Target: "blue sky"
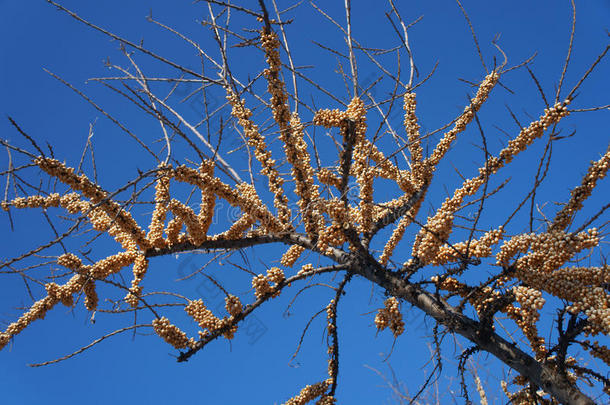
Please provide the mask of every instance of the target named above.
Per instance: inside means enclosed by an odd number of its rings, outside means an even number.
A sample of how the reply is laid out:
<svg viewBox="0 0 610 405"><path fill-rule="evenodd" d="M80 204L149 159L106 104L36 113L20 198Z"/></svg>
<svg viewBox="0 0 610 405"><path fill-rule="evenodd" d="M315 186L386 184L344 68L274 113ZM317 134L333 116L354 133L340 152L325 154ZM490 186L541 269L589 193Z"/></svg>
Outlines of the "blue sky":
<svg viewBox="0 0 610 405"><path fill-rule="evenodd" d="M308 289L286 315L284 311L297 289L263 306L229 345L225 340L215 342L184 364L176 364L172 349L156 336L123 334L107 340L76 357L52 366L31 369L27 364L58 358L113 330L133 323L133 318L97 314L93 325L81 305L73 310L58 305L43 321L32 324L0 353L0 383L5 404L114 403L270 404L283 402L306 385L326 378L324 322L321 316L312 325L299 355L290 360L308 318L324 307L334 293L322 287ZM155 164L132 140L69 89L47 74L44 68L66 79L118 117L154 149L160 150L158 124L89 78L117 75L103 64L105 60L125 67L129 63L118 49L118 43L86 27L42 1L0 1L0 33L5 40L0 44L0 113L13 117L40 145L52 144L56 158L77 166L90 126L94 122L94 141L99 184L112 191ZM380 306L384 295L361 280L352 282L339 308L341 346L339 404L391 403L392 392L369 366L392 378L384 359L393 351L388 361L411 393L416 392L426 373L430 372L428 338L433 323L415 311L403 306L408 331L394 344L387 331L376 335L371 311ZM410 31L410 42L422 78L438 63L436 74L418 90L418 112L423 131L433 130L457 116L475 90L457 78L478 82L485 76L467 24L453 1L416 1L398 5L407 22L425 16ZM511 67L538 53L531 67L551 99L561 72L569 38L571 12L569 1L519 1L505 2L463 1L475 28L487 67L501 57L490 42L497 35ZM199 69L197 54L170 34L145 20L150 11L157 20L180 29L207 49L216 49L210 32L197 23L208 16L204 4L187 1L65 1L60 3L101 26L194 69ZM566 201L570 188L578 184L590 160L597 159L608 143L608 110L589 113L574 113L564 121L564 135L576 129L574 137L554 144L550 180L541 188L537 200L543 213L552 216L556 208L550 201ZM306 2L288 14L295 22L286 28L296 66L312 65L304 71L346 103L351 99L337 70L337 57L313 45L312 40L345 52L344 37ZM480 115L491 153L496 152L510 139L499 128L514 137L518 129L504 106L509 105L524 126L545 108L526 70L508 73L501 82L513 92L497 87ZM606 44L610 5L607 0L577 1L577 22L574 50L562 94L572 87ZM202 277L178 283L174 280L210 260L209 254L154 259L144 288L176 290L191 298L203 297L211 308L223 301ZM480 136L474 125L462 135L446 161L440 166L421 219L460 182L454 167L466 176L472 176L481 163ZM495 185L510 177L506 191L490 201L490 207L480 222L483 229L499 224L516 206L525 185L530 188L544 141L539 142L498 176ZM396 37L383 14L390 9L382 2L352 1L354 37L365 46L378 49L396 44ZM13 212L14 230L3 232L2 259L16 256L51 238L52 233L39 211ZM0 288L0 321L3 329L31 303L21 278L3 273ZM572 108L590 108L608 103L610 66L606 60L582 87ZM455 375L456 353L465 342L447 337L444 347L446 370L438 385L442 403L462 403ZM245 81L265 67L260 52L231 48L232 71ZM486 356L478 357L478 370L493 403L504 403L499 388L498 364ZM249 278L229 270L228 262L215 266L214 275L248 299ZM261 272L282 254L284 247L271 246L247 253L255 271ZM176 75L167 67L135 52L134 57L151 76ZM0 138L32 150L3 117L0 121ZM609 190L607 178L588 203L581 220L601 206ZM333 164L334 148L320 129L313 131L327 165ZM200 118L200 104L172 99L184 116L195 122ZM359 53L361 84L372 83L380 73ZM318 108L339 108L335 102L303 85L302 98L312 93ZM335 1L323 6L339 22L344 24L343 2ZM399 247L397 261L407 259L414 228ZM528 231L526 211L511 224L513 233ZM234 26L256 27L253 18L234 13ZM196 157L178 142L174 157L183 161ZM102 241L98 257L118 249L112 242ZM228 153L236 144L229 131L220 151ZM245 169L244 159L237 153L228 156L237 169ZM214 226L223 230L228 214L223 210ZM212 105L224 102L223 93L211 91ZM380 60L394 73L396 63L388 55ZM375 92L380 99L391 88L384 82ZM0 214L0 227L9 229L9 216ZM400 128L401 114L391 116L395 128ZM393 147L387 137L380 143L387 151ZM402 77L407 75L406 57L402 55ZM93 172L89 159L83 164L88 176ZM36 184L38 172L30 171L28 179ZM380 187L375 192L381 197L391 192ZM170 311L190 331L187 320ZM370 111L370 128L379 119ZM8 164L5 153L0 160L3 171ZM148 313L137 322L149 323ZM180 89L177 96L186 95L189 90ZM294 3L279 1L282 8ZM303 120L312 119L304 110ZM494 269L482 267L486 275ZM34 289L36 299L43 291ZM274 152L281 153L276 142Z"/></svg>

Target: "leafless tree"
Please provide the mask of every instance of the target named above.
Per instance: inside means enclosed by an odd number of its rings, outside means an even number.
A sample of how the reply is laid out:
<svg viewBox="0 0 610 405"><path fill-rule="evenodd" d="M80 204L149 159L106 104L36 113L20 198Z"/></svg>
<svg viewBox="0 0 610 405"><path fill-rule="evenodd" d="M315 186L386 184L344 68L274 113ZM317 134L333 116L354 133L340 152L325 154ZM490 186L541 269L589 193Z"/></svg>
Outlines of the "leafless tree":
<svg viewBox="0 0 610 405"><path fill-rule="evenodd" d="M548 95L530 66L535 57L510 65L498 41L489 45L499 58L485 62L473 23L459 1L485 73L464 103L463 112L436 130L422 133L416 107L416 95L435 71L421 72L408 34L418 19L407 21L393 0L383 6L399 41L385 49L370 48L358 38L350 0L345 0L343 19L337 20L319 5L295 3L283 11L275 0L240 5L218 0L197 1L209 14L203 23L218 46L210 50L150 15L150 21L191 46L201 65L196 68L156 53L153 48L118 35L49 0L50 4L82 24L117 41L127 65L108 64L115 76L93 78L158 123L159 134L143 137L79 89L54 73L49 73L77 93L138 144L139 151L155 162L109 192L96 179L102 168L95 161L90 133L81 157L58 157L10 117L10 123L29 145L0 140L7 153L3 207L9 227L11 212L20 209L42 210L56 236L0 263L5 277L22 277L35 302L0 333L0 349L59 304L73 308L80 300L91 313L134 313L141 322L121 327L73 353L38 366L65 360L116 334L149 328L178 351L178 361L185 362L218 339L232 339L244 321L281 294L293 294L296 299L311 286L324 285L332 289L331 301L322 303L327 320L328 374L304 388L285 404L334 404L339 381L341 332L336 321L343 310L341 300L355 278L366 279L387 298L373 319L379 333L386 329L397 339L405 332L404 310L419 311L432 321L430 344L435 372L422 382L421 390L409 396L396 390L401 402L416 403L442 366L440 343L445 336L458 335L470 344L458 356L463 399L470 404L466 379L467 363L475 353L490 353L514 373L502 385L511 403L594 404L593 395L610 394L610 379L600 364L610 365L610 349L598 341L610 333L610 274L603 247L609 204L594 208L589 218L577 216L610 167L610 150L591 152L592 160L580 184L564 184L571 192L556 196L559 209L536 209L536 195L548 176L553 144L568 136L562 125L572 115L607 110L608 106L582 106L575 100L581 86L604 61L608 45L573 84L565 80L572 52L576 17L575 4L568 52L552 95ZM210 265L222 259L252 281L245 287L224 286L206 266L182 277L204 276L225 295L225 315L203 302L171 291L148 291L143 282L159 256L206 254ZM344 49L317 44L321 51L334 53L349 101L309 77L308 69L296 65L288 35L289 13L296 7L312 7L336 27L345 44ZM493 92L515 71L528 71L546 107L526 125L509 109L519 129L505 131L510 139L500 151L491 147L479 113L493 98ZM477 172L464 174L443 202L428 198L437 172L465 130L478 134L483 157ZM533 182L520 180L514 208L487 226L480 220L503 193L507 182L495 180L534 142L547 144L531 164L538 168ZM235 257L265 245L286 246L277 266L262 266ZM236 73L235 48L266 65L244 77ZM191 337L167 317L178 306L201 328ZM198 121L192 121L174 102L178 91L188 100L200 99ZM226 213L227 203L240 212L221 232L212 232L214 215ZM144 71L139 56L151 58L176 74L156 76ZM551 311L557 315L543 323L555 331L551 338L538 319ZM372 67L379 76L365 84L362 71ZM223 102L210 105L210 92L223 93ZM487 402L478 376L474 373L482 404ZM425 202L435 208L428 217L421 213ZM392 91L382 95L374 89L382 84ZM516 219L529 209L529 224ZM92 170L86 175L82 169L87 161ZM109 240L118 250L107 253ZM391 114L399 110L400 124ZM312 133L322 130L324 141ZM131 268L131 282L124 281Z"/></svg>

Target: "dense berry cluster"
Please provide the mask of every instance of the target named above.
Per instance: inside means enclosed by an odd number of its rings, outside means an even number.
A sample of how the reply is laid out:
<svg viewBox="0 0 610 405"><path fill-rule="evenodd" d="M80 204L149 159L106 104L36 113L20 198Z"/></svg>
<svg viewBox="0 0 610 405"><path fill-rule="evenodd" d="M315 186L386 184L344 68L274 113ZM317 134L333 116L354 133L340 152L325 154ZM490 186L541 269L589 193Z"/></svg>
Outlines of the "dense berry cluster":
<svg viewBox="0 0 610 405"><path fill-rule="evenodd" d="M299 271L298 270L297 275L301 275L313 272L314 270L314 268L312 264L310 263L303 265Z"/></svg>
<svg viewBox="0 0 610 405"><path fill-rule="evenodd" d="M148 268L148 260L142 255L138 255L134 261L133 268L133 278L131 284L130 291L125 299L132 307L137 307L138 302L138 298L141 294L142 288L140 284L144 277Z"/></svg>
<svg viewBox="0 0 610 405"><path fill-rule="evenodd" d="M243 237L244 233L250 229L256 222L255 218L248 214L242 214L242 216L230 226L230 228L224 232L213 236L212 239L223 239L227 240L236 239Z"/></svg>
<svg viewBox="0 0 610 405"><path fill-rule="evenodd" d="M59 285L53 282L45 284L45 289L48 295L52 300L56 302L60 301L63 305L68 306L72 306L74 301L73 296L69 289Z"/></svg>
<svg viewBox="0 0 610 405"><path fill-rule="evenodd" d="M67 253L58 257L57 262L60 265L69 269L74 270L78 270L81 266L82 268L82 261L75 255L71 253Z"/></svg>
<svg viewBox="0 0 610 405"><path fill-rule="evenodd" d="M271 282L276 284L277 285L281 283L285 280L285 276L283 270L280 270L282 269L276 267L272 267L267 271L267 275L266 278Z"/></svg>
<svg viewBox="0 0 610 405"><path fill-rule="evenodd" d="M313 120L313 124L327 128L339 128L345 120L349 118L348 112L344 112L337 109L329 110L331 109L324 109L316 111Z"/></svg>
<svg viewBox="0 0 610 405"><path fill-rule="evenodd" d="M279 124L281 129L290 119L290 113L287 104L288 96L286 92L284 83L279 76L282 64L280 58L279 49L281 45L275 33L263 28L260 37L261 43L266 55L266 62L269 67L262 72L267 79L268 85L267 91L271 94L271 107L275 121Z"/></svg>
<svg viewBox="0 0 610 405"><path fill-rule="evenodd" d="M269 189L274 195L274 204L278 212L278 216L283 223L287 223L290 219L290 211L287 205L288 200L284 193L283 186L283 180L275 167L276 163L266 145L265 137L260 133L257 125L250 119L252 114L251 110L246 108L243 101L228 87L227 99L232 107L232 115L238 119L238 123L242 127L245 136L248 141L248 145L254 148L254 154L262 167L261 173L267 177Z"/></svg>
<svg viewBox="0 0 610 405"><path fill-rule="evenodd" d="M181 222L186 225L189 241L197 246L204 242L206 239L206 235L200 223L199 218L191 208L174 199L169 202L168 207L177 219L178 217Z"/></svg>
<svg viewBox="0 0 610 405"><path fill-rule="evenodd" d="M580 185L572 190L570 201L557 214L550 229L564 229L572 220L575 213L582 208L583 201L590 196L599 179L603 179L610 168L610 145L605 154L598 161L592 161L590 166Z"/></svg>
<svg viewBox="0 0 610 405"><path fill-rule="evenodd" d="M398 243L401 241L407 228L412 222L420 208L423 201L423 198L414 204L412 208L408 210L405 214L399 221L392 234L385 244L384 249L381 256L380 255L379 261L382 265L386 265Z"/></svg>
<svg viewBox="0 0 610 405"><path fill-rule="evenodd" d="M242 313L243 308L242 304L240 300L237 296L232 295L228 295L225 299L225 308L228 313L232 316L234 317Z"/></svg>
<svg viewBox="0 0 610 405"><path fill-rule="evenodd" d="M503 227L501 225L499 228L488 231L480 239L473 239L469 242L460 242L449 245L449 244L441 246L437 254L430 263L437 265L445 264L449 262L459 260L465 257L473 257L482 258L492 256L492 246L497 245L502 239L505 232ZM468 248L468 256L465 255Z"/></svg>
<svg viewBox="0 0 610 405"><path fill-rule="evenodd" d="M305 250L305 248L299 245L292 245L283 255L280 262L283 266L288 267L292 267L296 261Z"/></svg>
<svg viewBox="0 0 610 405"><path fill-rule="evenodd" d="M567 107L569 100L566 100L562 103L557 103L551 108L544 109L544 114L540 116L539 120L532 122L528 127L523 129L515 139L509 141L508 146L500 152L499 156L505 163L509 163L515 155L524 150L537 138L541 136L547 128L556 123L569 114Z"/></svg>
<svg viewBox="0 0 610 405"><path fill-rule="evenodd" d="M520 308L509 306L506 311L509 317L513 318L524 334L529 341L532 348L538 360L542 360L546 356L547 350L546 350L544 338L539 336L536 324L540 317L539 311L541 310L545 303L544 299L541 292L533 288L522 286L513 287L513 291L516 300L519 304Z"/></svg>
<svg viewBox="0 0 610 405"><path fill-rule="evenodd" d="M35 302L26 313L21 316L18 321L9 324L5 332L0 334L0 349L2 349L9 341L12 337L19 333L35 320L43 319L48 311L54 307L58 300L49 296Z"/></svg>
<svg viewBox="0 0 610 405"><path fill-rule="evenodd" d="M366 135L367 126L366 121L366 110L363 102L359 97L354 97L348 106L346 112L349 119L355 124L354 137L354 146L352 168L359 187L359 211L354 219L360 226L360 232L365 232L370 229L372 223L373 207L373 184L375 171L371 168L370 161L370 155L371 149L367 148ZM342 122L343 131L345 131L346 122Z"/></svg>
<svg viewBox="0 0 610 405"><path fill-rule="evenodd" d="M260 274L256 276L252 279L252 286L255 291L255 295L258 300L264 297L269 293L273 293L273 298L280 294L280 290L278 287L285 279L284 271L276 267L273 267L267 271L267 276ZM273 283L274 285L270 284Z"/></svg>
<svg viewBox="0 0 610 405"><path fill-rule="evenodd" d="M317 176L320 183L332 186L338 189L341 183L341 179L333 173L330 169L326 168L320 168L317 173Z"/></svg>
<svg viewBox="0 0 610 405"><path fill-rule="evenodd" d="M216 199L216 195L212 193L207 193L203 190L201 190L201 196L200 211L198 215L203 231L206 235L208 231L213 219ZM214 175L214 160L203 160L199 168L200 173L213 177Z"/></svg>
<svg viewBox="0 0 610 405"><path fill-rule="evenodd" d="M353 220L343 201L336 198L326 201L321 209L331 217L331 225L321 230L319 236L317 243L317 246L320 251L325 252L333 246L340 246L346 239L345 230L349 227Z"/></svg>
<svg viewBox="0 0 610 405"><path fill-rule="evenodd" d="M404 323L402 319L402 315L399 308L399 301L394 297L389 297L384 303L384 308L379 309L375 317L375 324L378 330L383 330L388 326L396 338L404 332Z"/></svg>
<svg viewBox="0 0 610 405"><path fill-rule="evenodd" d="M498 72L494 71L488 74L480 85L475 97L471 101L470 105L465 108L463 113L456 121L452 129L444 134L442 139L437 145L433 153L427 160L427 164L433 167L437 166L440 161L444 156L459 133L465 130L466 126L473 120L476 113L481 107L487 99L492 89L493 89L499 78Z"/></svg>
<svg viewBox="0 0 610 405"><path fill-rule="evenodd" d="M328 395L322 395L318 401L316 401L316 405L334 405L336 404L336 400L334 396Z"/></svg>
<svg viewBox="0 0 610 405"><path fill-rule="evenodd" d="M189 304L185 308L185 312L190 316L197 322L201 329L206 329L210 331L213 331L217 329L221 326L221 319L215 316L205 305L201 299L197 300L189 301Z"/></svg>
<svg viewBox="0 0 610 405"><path fill-rule="evenodd" d="M304 405L313 400L323 395L331 384L330 380L325 380L327 381L320 382L313 385L308 385L302 389L298 395L286 401L283 405ZM334 399L327 397L325 397L330 399L324 399L324 397L315 404L320 405L330 405L334 404Z"/></svg>
<svg viewBox="0 0 610 405"><path fill-rule="evenodd" d="M61 195L57 193L53 193L48 196L37 195L26 197L18 197L10 201L3 201L0 205L3 210L8 211L11 206L15 208L34 208L43 207L41 208L58 207L60 204Z"/></svg>
<svg viewBox="0 0 610 405"><path fill-rule="evenodd" d="M517 260L517 268L538 269L543 272L548 273L563 265L576 254L586 249L589 249L599 245L600 240L598 231L595 227L591 229L577 234L567 234L563 232L557 232L541 233L539 237L532 241L531 252L527 255Z"/></svg>
<svg viewBox="0 0 610 405"><path fill-rule="evenodd" d="M547 274L519 270L517 276L529 285L533 287L549 293L559 298L573 302L567 309L574 314L581 312L588 317L589 325L585 328L585 332L593 334L602 333L606 334L610 333L610 297L599 284L590 284L585 281L591 276L589 269L575 270L574 274L564 277L574 267ZM604 278L608 279L607 274Z"/></svg>
<svg viewBox="0 0 610 405"><path fill-rule="evenodd" d="M269 283L269 282L265 276L261 274L259 274L252 279L252 287L254 288L256 299L260 299L273 291L273 289Z"/></svg>
<svg viewBox="0 0 610 405"><path fill-rule="evenodd" d="M597 246L600 242L599 233L595 227L591 229L577 234L569 234L562 231L552 230L548 232L539 234L532 233L519 235L505 241L496 257L497 263L506 265L512 257L520 253L527 253L515 261L516 272L515 276L533 288L547 292L559 298L572 302L568 309L574 313L582 312L588 317L590 324L584 331L591 333L610 332L610 300L608 296L600 286L610 278L602 268L559 268L580 251Z"/></svg>
<svg viewBox="0 0 610 405"><path fill-rule="evenodd" d="M416 94L413 92L408 92L403 99L403 108L405 112L404 117L404 126L407 134L408 144L408 148L411 158L411 176L415 187L420 189L428 176L428 171L423 163L423 150L421 145L420 126L416 114Z"/></svg>
<svg viewBox="0 0 610 405"><path fill-rule="evenodd" d="M85 294L85 302L84 302L86 309L90 311L94 311L97 307L99 302L99 298L97 294L96 287L94 280L90 279L86 281L83 281L84 285L83 286L83 291Z"/></svg>
<svg viewBox="0 0 610 405"><path fill-rule="evenodd" d="M149 227L149 231L147 235L148 240L151 242L152 246L159 248L165 247L166 245L163 235L164 226L168 209L167 204L170 199L169 189L170 183L170 177L167 175L162 173L159 177L155 186L155 207Z"/></svg>
<svg viewBox="0 0 610 405"><path fill-rule="evenodd" d="M137 256L136 252L121 252L98 261L94 264L89 272L90 276L97 279L104 279L113 274L119 271L124 267L129 265L134 262Z"/></svg>
<svg viewBox="0 0 610 405"><path fill-rule="evenodd" d="M174 217L169 221L165 230L167 237L165 241L168 246L171 246L176 244L181 243L186 241L186 235L181 234L181 230L184 224L180 217Z"/></svg>
<svg viewBox="0 0 610 405"><path fill-rule="evenodd" d="M194 340L188 338L186 334L176 326L170 323L170 322L166 317L162 317L153 320L152 323L155 333L176 349L183 349L194 345Z"/></svg>

